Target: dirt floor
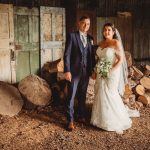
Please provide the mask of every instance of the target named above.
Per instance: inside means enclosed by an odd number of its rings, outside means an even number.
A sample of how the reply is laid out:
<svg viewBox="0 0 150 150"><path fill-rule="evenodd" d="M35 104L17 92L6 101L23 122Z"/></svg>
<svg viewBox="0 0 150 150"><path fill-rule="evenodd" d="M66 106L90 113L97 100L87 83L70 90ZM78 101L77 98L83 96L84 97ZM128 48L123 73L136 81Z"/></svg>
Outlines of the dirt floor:
<svg viewBox="0 0 150 150"><path fill-rule="evenodd" d="M0 150L150 150L150 108L144 107L141 111L141 118L133 118L133 124L132 128L126 131L121 135L114 132L107 132L92 126L89 124L90 119L91 105L88 105L87 120L85 124L81 123L76 123L76 129L72 132L66 131L65 126L66 128L66 122L65 111L64 107L55 107L48 106L44 108L40 108L35 110L22 110L21 113L14 117L4 117L0 116Z"/></svg>

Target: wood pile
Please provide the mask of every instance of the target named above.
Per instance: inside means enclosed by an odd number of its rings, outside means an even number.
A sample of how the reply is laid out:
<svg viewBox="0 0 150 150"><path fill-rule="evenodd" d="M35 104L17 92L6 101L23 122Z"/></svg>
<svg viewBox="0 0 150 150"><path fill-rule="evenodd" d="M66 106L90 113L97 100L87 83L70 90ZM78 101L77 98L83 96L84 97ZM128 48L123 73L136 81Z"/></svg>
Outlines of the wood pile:
<svg viewBox="0 0 150 150"><path fill-rule="evenodd" d="M42 68L42 78L46 80L49 85L55 84L57 81L57 72L60 72L62 63L61 59L58 59L58 60L50 62L45 63L43 67Z"/></svg>
<svg viewBox="0 0 150 150"><path fill-rule="evenodd" d="M67 84L65 80L63 70L64 72L64 66L63 59L58 59L58 60L50 62L48 62L43 66L42 71L42 76L47 82L50 85L52 93L52 98L53 102L52 103L56 106L60 105L65 104L68 92L67 89Z"/></svg>
<svg viewBox="0 0 150 150"><path fill-rule="evenodd" d="M130 55L128 51L126 54L126 57L129 70L128 83L125 88L125 92L123 98L124 102L131 108L134 108L139 109L144 106L149 106L150 104L150 65L142 65L136 66L132 64L132 62L131 53Z"/></svg>

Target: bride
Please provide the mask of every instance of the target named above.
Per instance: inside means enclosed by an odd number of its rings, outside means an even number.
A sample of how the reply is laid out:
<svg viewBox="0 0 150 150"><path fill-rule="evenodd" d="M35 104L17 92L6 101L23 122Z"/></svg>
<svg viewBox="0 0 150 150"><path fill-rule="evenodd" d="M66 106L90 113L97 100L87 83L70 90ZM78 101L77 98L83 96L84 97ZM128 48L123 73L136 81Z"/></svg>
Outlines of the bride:
<svg viewBox="0 0 150 150"><path fill-rule="evenodd" d="M104 72L96 72L95 93L95 97L92 110L91 123L93 125L108 131L115 131L118 133L122 134L124 129L125 130L132 126L132 122L130 118L132 116L126 108L121 98L121 94L122 96L124 91L124 86L127 82L127 70L125 57L123 48L119 32L117 30L114 26L114 25L110 23L106 23L103 28L103 34L104 40L100 42L99 46L96 52L97 55L99 59L99 61L102 65L101 61L104 60L110 63L110 70L106 75L106 71L104 77ZM137 114L133 116L139 116L138 112ZM98 64L95 66L98 67ZM104 61L103 64L105 63Z"/></svg>

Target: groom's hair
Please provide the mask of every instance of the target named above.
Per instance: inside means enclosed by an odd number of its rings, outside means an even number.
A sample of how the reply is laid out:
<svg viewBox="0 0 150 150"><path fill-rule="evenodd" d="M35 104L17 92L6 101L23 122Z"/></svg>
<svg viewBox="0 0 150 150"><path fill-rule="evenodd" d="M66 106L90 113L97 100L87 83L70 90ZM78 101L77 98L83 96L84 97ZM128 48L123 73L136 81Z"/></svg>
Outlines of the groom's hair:
<svg viewBox="0 0 150 150"><path fill-rule="evenodd" d="M84 21L82 20L89 19L89 20L91 19L87 16L83 16L81 17L80 17L79 21Z"/></svg>

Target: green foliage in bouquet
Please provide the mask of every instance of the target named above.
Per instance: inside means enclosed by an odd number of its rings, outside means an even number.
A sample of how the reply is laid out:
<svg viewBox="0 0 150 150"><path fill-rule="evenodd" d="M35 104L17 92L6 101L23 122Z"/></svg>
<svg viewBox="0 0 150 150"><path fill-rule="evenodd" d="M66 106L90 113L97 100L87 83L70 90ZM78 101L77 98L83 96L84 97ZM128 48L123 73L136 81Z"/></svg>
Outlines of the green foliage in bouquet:
<svg viewBox="0 0 150 150"><path fill-rule="evenodd" d="M111 62L109 61L105 58L101 58L97 63L95 67L95 69L96 73L101 74L99 75L103 78L107 78L109 75L109 74L111 67Z"/></svg>

